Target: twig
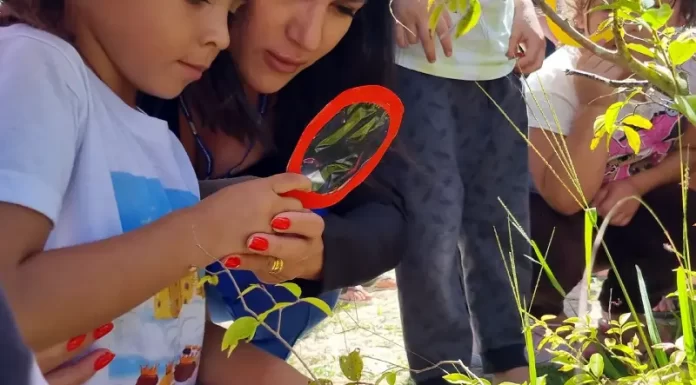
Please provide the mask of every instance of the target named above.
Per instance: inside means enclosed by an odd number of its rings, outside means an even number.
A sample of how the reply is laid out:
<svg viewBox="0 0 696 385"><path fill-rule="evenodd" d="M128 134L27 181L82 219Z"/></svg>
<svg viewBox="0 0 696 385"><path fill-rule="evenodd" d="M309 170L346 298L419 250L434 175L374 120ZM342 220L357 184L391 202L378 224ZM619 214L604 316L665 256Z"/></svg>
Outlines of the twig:
<svg viewBox="0 0 696 385"><path fill-rule="evenodd" d="M580 76L588 78L605 84L615 88L626 87L643 87L651 85L647 80L637 80L633 79L615 80L606 78L593 73L578 70L570 69L566 69L564 74L571 76Z"/></svg>
<svg viewBox="0 0 696 385"><path fill-rule="evenodd" d="M293 347L285 341L280 334L264 321L260 322L261 327L262 326L282 343L281 344L293 354L307 371L313 381L317 381L317 378L312 371L308 364L304 361ZM193 237L197 247L206 255L212 259L214 263L220 263L224 271L229 277L238 293L242 292L236 280L229 270L216 258L209 253L200 243L196 234L195 226L192 226ZM244 296L239 296L241 302L245 311L250 314L256 319L259 320L259 315L248 307Z"/></svg>

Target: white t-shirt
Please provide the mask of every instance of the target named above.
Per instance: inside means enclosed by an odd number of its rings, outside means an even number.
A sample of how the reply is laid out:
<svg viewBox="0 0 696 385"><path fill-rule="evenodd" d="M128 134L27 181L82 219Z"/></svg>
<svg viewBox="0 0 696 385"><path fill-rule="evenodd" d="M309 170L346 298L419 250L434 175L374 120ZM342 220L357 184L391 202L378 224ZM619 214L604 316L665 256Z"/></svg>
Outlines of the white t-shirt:
<svg viewBox="0 0 696 385"><path fill-rule="evenodd" d="M420 72L439 77L461 80L476 81L492 80L504 77L511 73L516 62L507 58L507 54L511 33L514 14L514 0L481 0L482 10L480 19L477 25L466 34L456 39L452 31L453 54L450 58L445 57L438 38L434 37L437 59L435 63L429 63L420 44L411 45L406 49L397 48L396 55L396 63L403 67ZM452 14L453 23L455 24L463 17L458 14Z"/></svg>
<svg viewBox="0 0 696 385"><path fill-rule="evenodd" d="M570 133L579 103L571 76L565 74L565 69L574 69L581 51L576 48L566 46L559 49L547 58L540 69L528 77L525 88L529 127L536 127L566 136ZM641 140L641 147L637 154L631 149L623 132L617 130L613 136L609 146L609 158L605 171L604 182L623 179L641 171L655 166L672 150L678 137L678 123L681 118L682 130L686 128L686 119L680 116L675 110L667 109L655 103L642 103L638 105L630 103L621 111L619 119L630 113L637 113L651 121L654 127L649 130L638 130ZM687 73L690 87L693 91L696 69L696 63L692 60L683 65L681 70Z"/></svg>
<svg viewBox="0 0 696 385"><path fill-rule="evenodd" d="M166 122L147 116L124 103L87 67L75 49L66 42L50 34L19 24L0 29L0 200L36 210L52 220L54 225L46 247L52 249L105 239L143 226L177 209L193 205L199 200L197 180L189 160L177 138L169 130ZM194 273L170 286L114 321L114 330L95 344L94 348L107 348L117 355L109 366L95 375L87 385L173 384L195 385L200 348L203 338L205 315L205 302L196 289ZM73 277L92 280L99 285L97 277ZM130 277L122 277L125 285ZM102 274L118 273L106 270Z"/></svg>

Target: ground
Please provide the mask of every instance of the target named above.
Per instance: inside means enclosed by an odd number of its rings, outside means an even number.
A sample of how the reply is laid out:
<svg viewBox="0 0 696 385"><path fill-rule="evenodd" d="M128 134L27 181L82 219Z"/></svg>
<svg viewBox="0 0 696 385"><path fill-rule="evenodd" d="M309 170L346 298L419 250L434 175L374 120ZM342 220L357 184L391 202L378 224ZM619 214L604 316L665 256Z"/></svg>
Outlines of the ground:
<svg viewBox="0 0 696 385"><path fill-rule="evenodd" d="M363 382L374 383L383 371L400 367L405 368L407 364L403 343L398 300L396 291L378 291L372 293L373 299L369 304L345 305L331 318L320 325L305 338L298 343L296 350L305 363L312 368L316 376L332 380L336 385L349 382L342 376L337 357L359 348L364 359L365 375ZM576 307L578 290L575 290L569 297L567 304L567 312ZM408 373L404 371L398 374L397 384L409 384ZM290 361L293 366L304 372L301 364L295 356ZM593 316L597 317L599 313L596 303L593 303ZM593 286L593 292L597 292L596 282ZM388 274L393 276L393 271Z"/></svg>

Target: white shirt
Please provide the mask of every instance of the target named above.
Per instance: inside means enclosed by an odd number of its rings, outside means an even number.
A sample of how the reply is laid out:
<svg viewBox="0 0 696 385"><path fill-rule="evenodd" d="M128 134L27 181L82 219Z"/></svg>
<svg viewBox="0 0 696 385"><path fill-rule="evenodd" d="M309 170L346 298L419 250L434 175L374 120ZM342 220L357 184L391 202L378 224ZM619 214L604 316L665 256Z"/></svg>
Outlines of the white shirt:
<svg viewBox="0 0 696 385"><path fill-rule="evenodd" d="M411 45L406 49L397 48L396 55L396 63L403 67L420 72L439 77L461 80L476 81L492 80L504 77L511 73L516 62L507 58L507 54L511 33L514 14L514 0L480 0L482 7L481 17L477 25L465 35L455 39L452 31L452 39L453 53L450 58L445 57L438 37L434 36L437 59L435 63L429 63L420 44ZM458 14L452 14L454 26L463 17Z"/></svg>
<svg viewBox="0 0 696 385"><path fill-rule="evenodd" d="M571 132L576 113L580 106L572 76L564 74L566 69L575 69L580 53L579 49L565 46L559 49L547 58L540 69L528 77L525 88L529 127L539 128L566 136ZM649 130L638 130L641 140L640 150L637 154L628 144L625 134L617 129L609 144L609 157L605 172L604 182L623 179L641 171L655 166L673 149L678 136L678 123L681 118L682 129L686 129L686 121L675 110L667 109L656 103L642 103L637 106L630 102L620 113L619 120L630 113L636 113L650 120L654 126ZM690 88L695 90L694 77L696 62L690 60L680 68L687 73Z"/></svg>
<svg viewBox="0 0 696 385"><path fill-rule="evenodd" d="M177 209L193 205L199 200L197 180L189 160L177 138L169 130L166 122L147 116L125 104L87 67L75 49L66 42L50 34L19 24L0 29L0 201L28 207L48 217L55 224L45 248L53 249L109 238L145 225ZM205 300L197 293L195 273L170 286L114 321L115 329L96 343L93 347L110 349L116 356L108 367L98 372L87 385L132 385L139 383L195 384L205 318ZM96 277L73 277L91 280L98 286L100 279ZM118 273L106 270L102 274ZM125 285L130 277L123 277Z"/></svg>

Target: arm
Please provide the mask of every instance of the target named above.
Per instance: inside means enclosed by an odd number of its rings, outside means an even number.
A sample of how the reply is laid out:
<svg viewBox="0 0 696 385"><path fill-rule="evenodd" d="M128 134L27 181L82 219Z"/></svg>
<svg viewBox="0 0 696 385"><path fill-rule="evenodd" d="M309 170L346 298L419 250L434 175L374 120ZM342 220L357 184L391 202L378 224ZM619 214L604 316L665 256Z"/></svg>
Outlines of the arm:
<svg viewBox="0 0 696 385"><path fill-rule="evenodd" d="M332 213L325 218L324 242L325 246L322 280L323 290L331 290L360 284L396 267L400 261L403 250L403 233L406 222L406 215L401 196L381 174L376 174L355 190L343 201L332 209ZM374 172L380 173L380 166Z"/></svg>
<svg viewBox="0 0 696 385"><path fill-rule="evenodd" d="M530 127L529 131L530 149L530 170L535 187L549 205L562 214L570 215L582 209L578 202L583 203L583 196L589 203L601 186L608 155L607 147L601 143L594 151L590 147L591 141L594 135L593 128L594 121L597 116L605 112L606 107L596 106L584 106L579 109L575 115L569 135L558 134L536 127ZM573 168L567 168L567 155L569 153ZM570 173L574 168L577 178ZM552 115L546 115L549 120Z"/></svg>
<svg viewBox="0 0 696 385"><path fill-rule="evenodd" d="M205 335L200 361L201 365L198 376L198 385L244 385L248 384L263 385L273 385L277 384L290 385L307 385L311 380L300 373L286 362L261 350L248 343L240 343L229 358L226 352L221 351L221 344L225 329L208 322L206 326Z"/></svg>

